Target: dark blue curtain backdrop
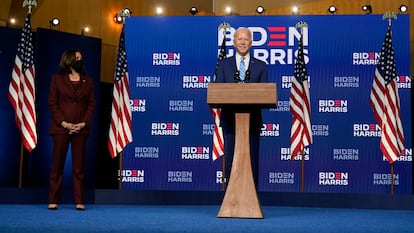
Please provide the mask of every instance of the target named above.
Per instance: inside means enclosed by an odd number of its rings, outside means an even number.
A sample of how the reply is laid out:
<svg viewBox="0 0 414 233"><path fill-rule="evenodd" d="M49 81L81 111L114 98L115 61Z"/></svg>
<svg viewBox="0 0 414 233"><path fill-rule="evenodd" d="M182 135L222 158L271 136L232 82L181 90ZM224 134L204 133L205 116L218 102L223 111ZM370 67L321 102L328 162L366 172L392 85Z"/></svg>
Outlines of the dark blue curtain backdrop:
<svg viewBox="0 0 414 233"><path fill-rule="evenodd" d="M223 36L217 27L225 21L233 27L227 33L227 46L229 55L236 53L232 43L232 35L237 27L249 27L253 32L252 54L268 63L270 81L278 84L278 107L264 110L264 124L262 130L260 160L259 191L270 192L299 192L301 188L301 157L294 161L287 160L290 144L291 114L289 110L290 83L293 77L295 54L298 46L299 32L294 26L301 20L308 24L308 29L304 31L304 42L305 58L310 79L311 119L314 144L305 149L305 192L357 193L390 193L390 165L383 157L379 149L380 131L369 105L369 99L375 68L388 25L387 21L382 20L382 15L285 16L161 17L130 17L126 23L126 44L129 68L134 141L125 148L123 155L123 189L135 190L221 190L221 159L213 162L211 158L212 130L213 123L206 100L207 84L213 81L215 65ZM411 88L410 72L409 15L398 15L398 20L393 21L393 39L396 59L406 150L400 161L395 162L395 193L412 194L412 137L410 92Z"/></svg>
<svg viewBox="0 0 414 233"><path fill-rule="evenodd" d="M37 147L29 154L24 157L25 161L25 165L22 172L25 176L25 180L26 186L33 187L48 187L49 176L51 160L51 138L48 132L50 121L50 114L47 103L50 79L53 73L58 72L58 66L61 55L64 50L73 48L82 50L84 55L86 71L95 81L95 89L96 109L93 122L91 135L88 142L88 155L86 163L86 184L89 189L94 187L98 142L99 114L101 44L101 39L94 38L47 29L38 28L34 36L35 61L36 75L35 73L38 141ZM18 30L7 28L0 28L2 37L1 43L1 88L2 98L0 98L0 103L2 107L2 111L0 115L2 124L4 124L0 133L1 140L0 161L1 171L0 186L12 186L16 187L19 173L20 139L20 134L14 121L14 113L10 104L7 99L8 84L10 80L12 68L17 47L17 42L21 32ZM72 188L71 175L71 157L69 152L65 168L64 188Z"/></svg>
<svg viewBox="0 0 414 233"><path fill-rule="evenodd" d="M17 44L20 37L21 30L10 28L0 27L0 96L0 126L1 124L0 137L0 186L12 187L17 186L19 178L19 170L20 150L21 140L19 131L15 122L14 114L14 110L7 97L9 84L11 79L11 74L17 49Z"/></svg>

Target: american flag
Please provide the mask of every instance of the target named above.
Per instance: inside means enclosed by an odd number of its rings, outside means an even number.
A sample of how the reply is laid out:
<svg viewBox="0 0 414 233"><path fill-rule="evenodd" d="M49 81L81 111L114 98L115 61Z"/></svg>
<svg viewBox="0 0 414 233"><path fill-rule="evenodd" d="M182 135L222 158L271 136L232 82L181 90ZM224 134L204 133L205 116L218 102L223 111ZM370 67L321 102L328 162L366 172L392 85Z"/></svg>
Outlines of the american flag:
<svg viewBox="0 0 414 233"><path fill-rule="evenodd" d="M35 97L35 77L34 56L34 52L32 42L32 36L30 18L31 14L29 12L26 17L24 26L22 30L21 38L18 44L18 48L12 73L12 78L9 87L8 98L15 111L15 118L17 125L21 132L22 138L22 143L27 151L31 152L35 148L37 143L36 120Z"/></svg>
<svg viewBox="0 0 414 233"><path fill-rule="evenodd" d="M398 93L396 69L391 31L391 26L389 26L383 43L379 60L376 69L370 96L370 104L377 122L381 127L380 149L391 165L397 158L404 153L404 138L400 112L400 102Z"/></svg>
<svg viewBox="0 0 414 233"><path fill-rule="evenodd" d="M304 148L312 143L312 135L310 117L310 101L308 83L308 77L306 69L303 50L303 39L301 35L301 37L299 45L297 58L295 63L294 72L294 76L290 92L290 111L292 115L291 135L290 140L291 145L290 148L290 158L293 160L298 154L302 154L304 157L303 152Z"/></svg>
<svg viewBox="0 0 414 233"><path fill-rule="evenodd" d="M219 108L215 108L211 107L210 110L214 120L214 124L213 145L213 149L212 158L214 162L219 157L224 155L224 141L222 128L220 127L220 123L221 109ZM226 37L224 36L220 50L218 57L217 64L221 60L226 57L226 45L225 43Z"/></svg>
<svg viewBox="0 0 414 233"><path fill-rule="evenodd" d="M125 147L128 143L132 142L132 117L130 105L130 96L128 72L125 44L124 28L123 28L120 36L115 73L112 105L111 120L109 132L109 137L107 145L112 158L116 157Z"/></svg>

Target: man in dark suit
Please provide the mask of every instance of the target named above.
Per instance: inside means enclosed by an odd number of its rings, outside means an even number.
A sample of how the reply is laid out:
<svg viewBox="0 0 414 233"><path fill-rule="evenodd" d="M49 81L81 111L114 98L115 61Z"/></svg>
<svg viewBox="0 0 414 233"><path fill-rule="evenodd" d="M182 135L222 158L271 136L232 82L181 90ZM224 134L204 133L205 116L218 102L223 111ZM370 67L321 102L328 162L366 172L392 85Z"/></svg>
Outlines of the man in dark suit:
<svg viewBox="0 0 414 233"><path fill-rule="evenodd" d="M247 28L240 28L234 33L233 43L237 52L234 56L222 59L218 63L215 75L216 79L215 80L216 83L230 83L239 82L243 83L250 82L259 82L263 83L268 81L268 75L267 66L265 62L255 58L249 54L252 43L252 32ZM235 137L235 112L250 112L250 151L252 170L254 181L257 188L258 182L259 145L260 137L260 132L262 125L262 118L261 109L257 107L247 106L222 106L220 125L223 130L224 141L225 175L227 182L230 178L231 168L233 160Z"/></svg>

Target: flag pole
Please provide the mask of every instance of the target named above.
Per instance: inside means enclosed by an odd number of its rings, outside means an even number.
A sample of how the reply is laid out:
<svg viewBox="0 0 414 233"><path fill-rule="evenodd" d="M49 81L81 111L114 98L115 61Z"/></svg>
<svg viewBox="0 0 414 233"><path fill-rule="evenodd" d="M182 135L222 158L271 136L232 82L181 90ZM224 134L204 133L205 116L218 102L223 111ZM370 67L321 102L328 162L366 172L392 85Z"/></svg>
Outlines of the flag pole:
<svg viewBox="0 0 414 233"><path fill-rule="evenodd" d="M19 183L18 185L19 189L22 188L23 172L23 163L24 155L23 157L24 151L24 147L22 142L20 149L20 153L19 170Z"/></svg>
<svg viewBox="0 0 414 233"><path fill-rule="evenodd" d="M391 173L391 196L394 195L394 163L392 163L391 165L390 163Z"/></svg>
<svg viewBox="0 0 414 233"><path fill-rule="evenodd" d="M19 189L22 188L23 178L23 170L24 152L24 147L23 143L21 143L20 150L19 168L19 176L18 187ZM32 12L32 8L33 6L37 7L37 1L35 0L24 0L22 6L23 7L28 7L28 14L31 14Z"/></svg>
<svg viewBox="0 0 414 233"><path fill-rule="evenodd" d="M225 156L222 156L222 175L223 173L222 178L223 176L222 185L222 191L225 191L226 189L227 182L227 178L225 174L226 174L225 171L226 173L225 164Z"/></svg>
<svg viewBox="0 0 414 233"><path fill-rule="evenodd" d="M122 172L123 162L123 154L124 153L120 152L119 157L119 173L120 171L119 175L120 173L119 178L119 190L122 190L122 180L123 176Z"/></svg>
<svg viewBox="0 0 414 233"><path fill-rule="evenodd" d="M305 167L305 161L304 148L302 149L301 168L301 191L304 192L304 188L305 170L304 165ZM308 26L306 22L299 21L295 26L300 29L301 35L301 39L303 35L303 28Z"/></svg>
<svg viewBox="0 0 414 233"><path fill-rule="evenodd" d="M301 167L301 191L304 192L304 185L305 175L305 171L304 167L305 161L304 148L302 151Z"/></svg>
<svg viewBox="0 0 414 233"><path fill-rule="evenodd" d="M121 17L122 19L122 32L121 32L122 34L125 26L125 22L126 18L131 16L131 11L127 8L125 8L118 12L117 17ZM119 178L118 189L121 190L122 190L122 181L123 173L122 175L123 163L122 165L123 159L123 153L122 150L119 154Z"/></svg>
<svg viewBox="0 0 414 233"><path fill-rule="evenodd" d="M389 12L384 13L383 18L383 20L387 19L388 21L388 26L391 26L392 24L392 19L397 19L397 17L395 13L393 12L387 11ZM394 160L390 165L391 180L390 195L394 195Z"/></svg>
<svg viewBox="0 0 414 233"><path fill-rule="evenodd" d="M227 184L229 180L229 177L226 177L226 166L225 155L220 157L222 157L222 178L223 176L222 185L222 191L225 191L226 189ZM231 27L229 23L224 22L220 24L218 30L224 29L223 30L223 44L225 43L226 35L226 31L227 29L231 29ZM226 51L224 51L224 56L226 53ZM219 59L221 59L220 56L222 55L219 55ZM219 127L218 125L217 127Z"/></svg>

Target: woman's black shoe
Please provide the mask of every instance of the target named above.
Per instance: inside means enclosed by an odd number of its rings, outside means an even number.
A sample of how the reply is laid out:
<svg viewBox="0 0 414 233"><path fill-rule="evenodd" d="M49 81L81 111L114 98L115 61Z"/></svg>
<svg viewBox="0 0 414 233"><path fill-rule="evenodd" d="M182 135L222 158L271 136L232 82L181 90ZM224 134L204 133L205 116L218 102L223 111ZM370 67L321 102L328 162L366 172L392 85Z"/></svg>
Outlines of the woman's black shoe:
<svg viewBox="0 0 414 233"><path fill-rule="evenodd" d="M58 205L56 204L49 204L48 207L49 210L57 210L58 209Z"/></svg>
<svg viewBox="0 0 414 233"><path fill-rule="evenodd" d="M76 206L76 210L82 211L86 210L85 206L81 204L77 204Z"/></svg>

